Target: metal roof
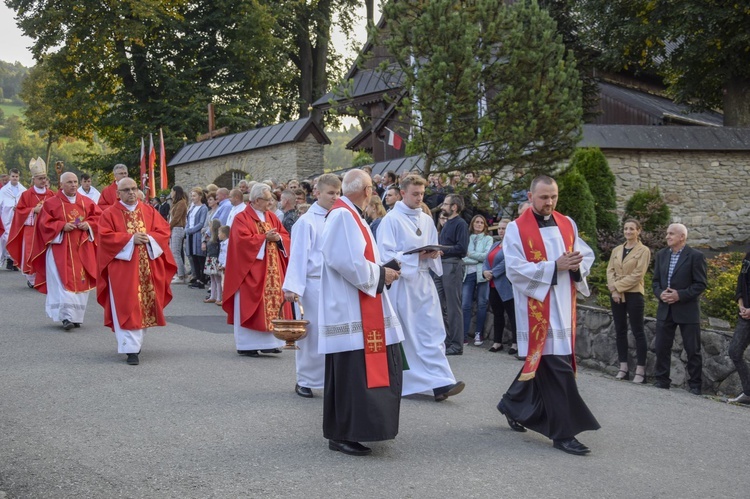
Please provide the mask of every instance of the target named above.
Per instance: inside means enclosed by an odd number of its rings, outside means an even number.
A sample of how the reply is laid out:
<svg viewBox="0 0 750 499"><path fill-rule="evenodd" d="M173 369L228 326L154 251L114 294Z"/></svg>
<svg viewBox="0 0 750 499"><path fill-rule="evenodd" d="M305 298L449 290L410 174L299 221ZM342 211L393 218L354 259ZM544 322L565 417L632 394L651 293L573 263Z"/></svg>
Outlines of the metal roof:
<svg viewBox="0 0 750 499"><path fill-rule="evenodd" d="M308 117L298 120L224 136L184 146L176 153L167 166L175 166L227 155L303 140L312 132L320 143L331 144L325 133L315 121Z"/></svg>
<svg viewBox="0 0 750 499"><path fill-rule="evenodd" d="M702 112L691 112L688 106L676 103L671 100L634 89L608 83L599 82L600 106L607 107L607 103L610 99L636 111L643 113L649 117L649 124L660 124L666 121L700 125L719 126L723 124L722 114L710 111ZM605 112L600 119L607 121L599 124L635 124L622 121L623 117L618 118L617 113L611 111Z"/></svg>
<svg viewBox="0 0 750 499"><path fill-rule="evenodd" d="M677 150L732 151L750 151L750 128L683 126L649 126L627 125L583 125L583 139L578 145L582 147L598 147L604 149Z"/></svg>

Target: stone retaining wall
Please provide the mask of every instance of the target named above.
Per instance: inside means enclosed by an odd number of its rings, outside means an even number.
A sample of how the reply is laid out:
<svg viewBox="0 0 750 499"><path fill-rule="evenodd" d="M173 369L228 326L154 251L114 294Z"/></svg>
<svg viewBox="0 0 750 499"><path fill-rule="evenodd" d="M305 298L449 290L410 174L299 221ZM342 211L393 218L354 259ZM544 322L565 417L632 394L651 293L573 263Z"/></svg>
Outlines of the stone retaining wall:
<svg viewBox="0 0 750 499"><path fill-rule="evenodd" d="M723 247L733 243L750 240L750 224L746 224L750 211L750 205L745 200L743 190L737 186L746 183L745 179L750 178L750 154L745 152L701 151L635 150L602 149L616 178L617 207L621 216L627 200L638 190L658 186L670 207L673 221L685 224L689 231L690 244Z"/></svg>
<svg viewBox="0 0 750 499"><path fill-rule="evenodd" d="M576 357L579 365L606 372L614 376L619 368L616 344L616 337L611 311L602 308L578 304L577 312ZM728 347L734 332L725 330L703 329L701 333L703 364L703 392L707 394L715 394L735 396L742 392L742 387L734 365L728 355ZM682 348L682 339L678 329L672 351L671 379L673 387L687 388L686 356ZM654 382L653 373L655 361L654 341L656 318L645 318L645 331L648 347L646 369L649 384ZM484 330L485 346L492 343L494 315L489 307ZM634 338L629 331L628 335L629 357L629 369L632 377L635 373L636 359ZM506 329L504 339L506 346L510 341L510 331ZM750 363L750 348L745 356Z"/></svg>

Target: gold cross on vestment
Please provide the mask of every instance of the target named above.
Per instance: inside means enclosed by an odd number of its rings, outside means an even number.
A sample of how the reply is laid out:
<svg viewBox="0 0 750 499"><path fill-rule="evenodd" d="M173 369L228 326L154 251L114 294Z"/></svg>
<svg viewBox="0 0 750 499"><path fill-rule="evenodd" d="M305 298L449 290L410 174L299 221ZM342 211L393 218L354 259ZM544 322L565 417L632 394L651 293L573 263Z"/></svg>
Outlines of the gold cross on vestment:
<svg viewBox="0 0 750 499"><path fill-rule="evenodd" d="M376 353L380 352L383 348L384 341L382 333L376 330L372 330L374 331L369 332L366 339L367 343L368 349L371 353Z"/></svg>

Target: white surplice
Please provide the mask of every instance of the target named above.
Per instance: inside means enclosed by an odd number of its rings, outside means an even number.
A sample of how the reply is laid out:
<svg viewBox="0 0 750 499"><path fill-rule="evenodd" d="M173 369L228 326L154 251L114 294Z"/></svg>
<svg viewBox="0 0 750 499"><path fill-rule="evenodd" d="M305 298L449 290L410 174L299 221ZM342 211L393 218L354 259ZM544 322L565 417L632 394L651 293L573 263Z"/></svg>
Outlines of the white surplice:
<svg viewBox="0 0 750 499"><path fill-rule="evenodd" d="M101 194L95 187L91 186L88 193L83 189L83 186L80 186L77 192L84 196L85 196L92 200L93 202L98 204L98 201L101 195Z"/></svg>
<svg viewBox="0 0 750 499"><path fill-rule="evenodd" d="M9 182L0 189L0 213L5 231L0 238L0 264L2 259L9 258L6 248L10 233L16 205L21 195L27 189L19 182L15 187Z"/></svg>
<svg viewBox="0 0 750 499"><path fill-rule="evenodd" d="M402 395L425 392L452 384L456 382L445 353L445 329L437 290L430 274L430 269L437 275L442 275L442 264L440 259L420 259L418 254L404 255L404 252L427 245L438 245L437 232L433 220L420 209L412 209L399 200L382 220L377 231L381 259L385 262L395 258L401 265L401 277L390 286L389 294L403 329L405 338L403 346L409 368L403 372Z"/></svg>
<svg viewBox="0 0 750 499"><path fill-rule="evenodd" d="M540 228L546 251L546 261L537 263L527 261L516 220L507 226L503 244L507 276L513 286L516 314L518 349L518 356L526 356L528 352L529 334L528 311L528 296L541 301L550 293L550 326L542 355L572 355L572 327L571 304L576 298L571 291L571 276L569 270L557 271L557 285L551 286L556 267L555 262L566 250L561 233L557 226ZM577 225L571 220L575 234L574 250L582 253L583 259L580 265L581 281L576 284L576 289L586 297L590 294L586 279L594 260L593 250L578 236Z"/></svg>
<svg viewBox="0 0 750 499"><path fill-rule="evenodd" d="M304 319L310 321L307 327L307 336L296 342L299 348L296 352L296 371L297 385L313 389L320 389L324 388L325 366L325 356L318 352L318 307L320 295L320 279L323 262L322 245L322 234L328 210L324 209L315 202L310 207L308 211L295 222L291 238L290 257L282 289L299 295L304 314Z"/></svg>
<svg viewBox="0 0 750 499"><path fill-rule="evenodd" d="M242 212L247 206L244 202L241 202L241 203L237 205L232 207L227 218L227 222L226 225L230 227L231 227L232 224L234 219L238 213Z"/></svg>
<svg viewBox="0 0 750 499"><path fill-rule="evenodd" d="M259 331L243 327L240 312L241 307L240 290L238 289L234 297L234 333L237 351L261 350L265 350L283 347L285 342L276 338L273 334L266 331ZM261 261L265 255L266 242L264 240L256 258ZM257 210L254 210L262 223L266 221L265 213ZM231 272L232 268L227 270ZM247 209L255 209L251 207Z"/></svg>
<svg viewBox="0 0 750 499"><path fill-rule="evenodd" d="M147 327L135 330L126 330L121 327L117 315L117 310L112 290L113 284L110 279L109 284L109 290L114 332L118 346L118 353L122 354L133 353L140 353ZM164 251L155 239L149 235L149 242L146 246L148 257L152 260L160 257ZM114 258L127 261L132 260L135 247L133 237ZM120 201L120 203L130 211L134 211L138 205L128 205Z"/></svg>
<svg viewBox="0 0 750 499"><path fill-rule="evenodd" d="M360 305L358 292L361 291L372 297L376 296L381 272L380 264L368 261L364 256L366 241L362 232L363 227L373 244L375 262L381 261L377 246L367 223L359 216L354 215L346 208L336 208L328 214L322 236L323 265L321 275L321 287L318 311L319 331L319 353L324 354L360 350L364 350L364 340ZM389 299L387 290L383 288L382 301L387 346L404 340L403 332ZM340 198L354 211L358 211L348 198L344 196Z"/></svg>

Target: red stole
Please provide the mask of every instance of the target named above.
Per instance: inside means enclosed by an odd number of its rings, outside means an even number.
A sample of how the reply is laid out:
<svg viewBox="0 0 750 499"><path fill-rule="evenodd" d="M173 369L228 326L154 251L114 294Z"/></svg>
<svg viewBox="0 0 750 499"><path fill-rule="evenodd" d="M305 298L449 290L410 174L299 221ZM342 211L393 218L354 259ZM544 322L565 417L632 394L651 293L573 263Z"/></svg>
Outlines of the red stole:
<svg viewBox="0 0 750 499"><path fill-rule="evenodd" d="M390 385L386 349L386 343L384 317L383 313L382 296L378 295L372 297L359 290L359 298L362 320L364 344L366 374L368 388L386 387ZM345 208L356 218L366 244L364 255L368 261L375 263L373 242L368 232L361 221L360 215L341 199L339 198L332 207L331 211L340 208Z"/></svg>
<svg viewBox="0 0 750 499"><path fill-rule="evenodd" d="M529 345L526 359L519 380L526 381L535 377L535 373L538 367L549 330L550 306L550 295L548 292L543 302L527 297L529 332ZM528 209L516 221L526 258L530 262L537 263L547 261L545 245L536 219L532 210ZM570 252L574 250L575 234L571 221L559 212L553 211L552 215L562 236L566 251ZM572 340L572 366L576 372L575 349L576 305L576 291L575 282L571 280L571 318Z"/></svg>

